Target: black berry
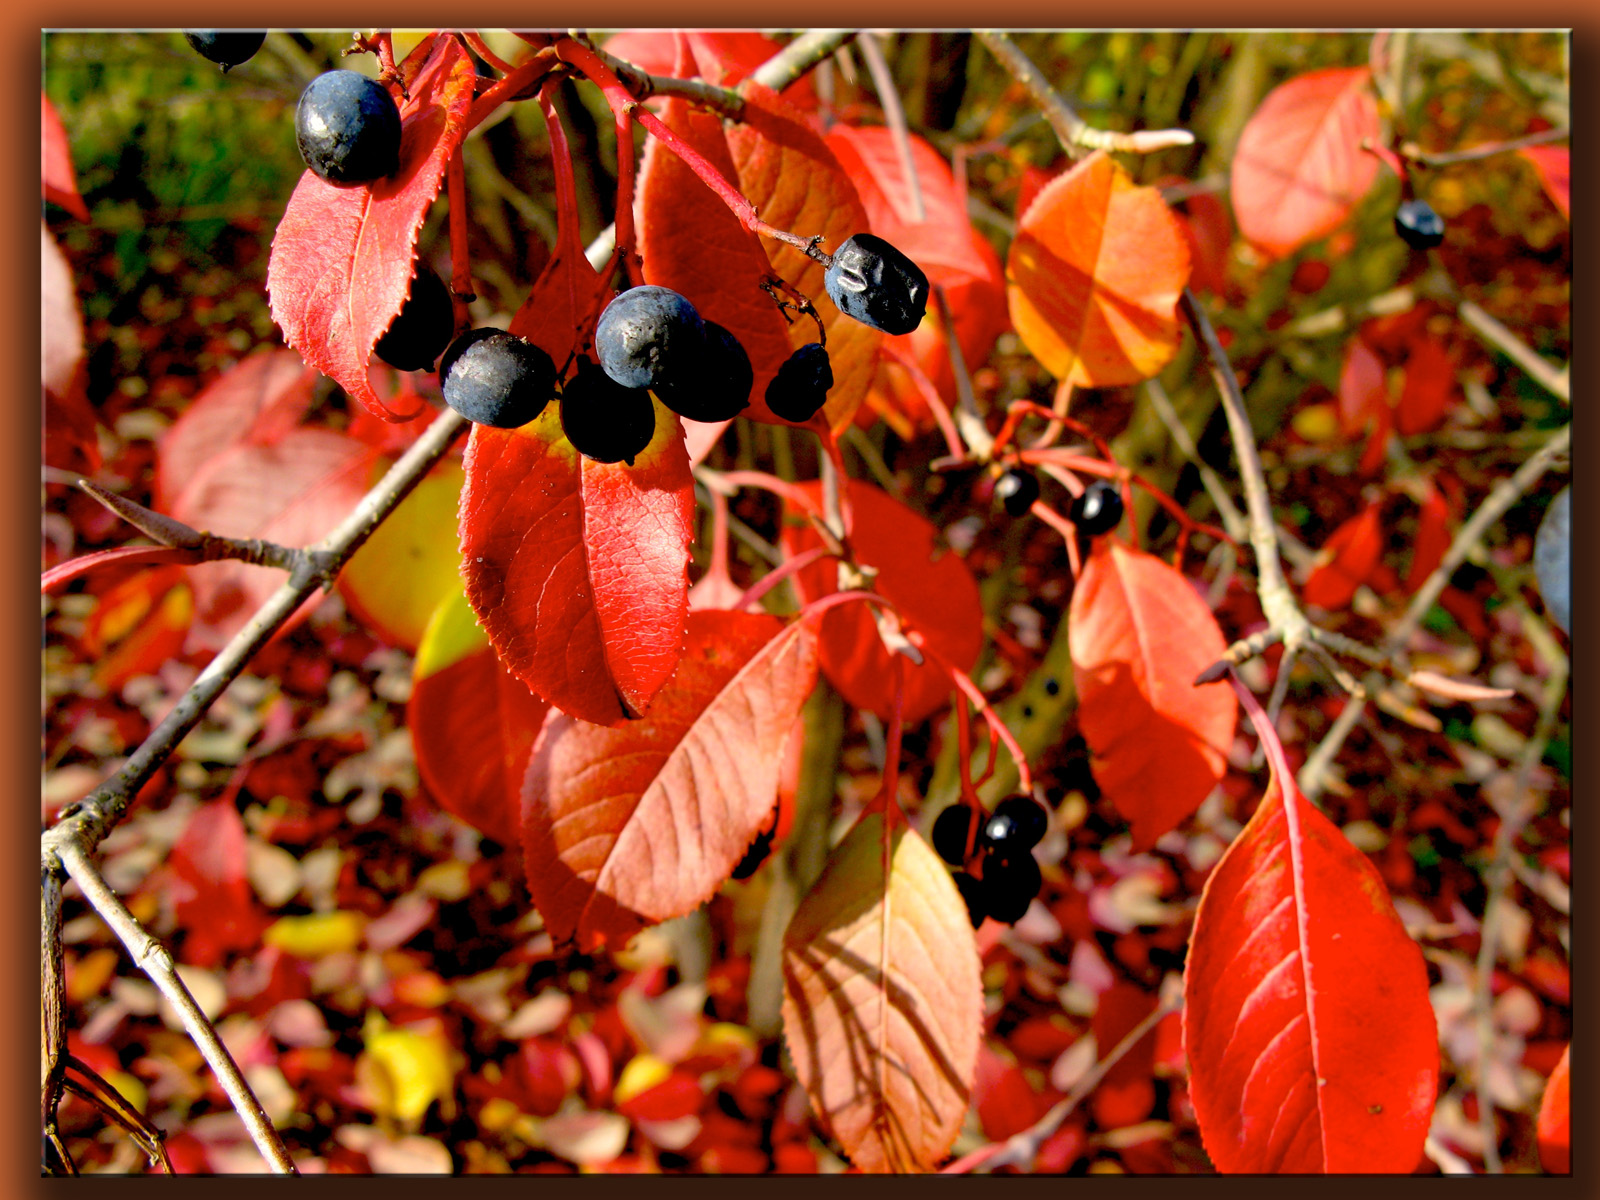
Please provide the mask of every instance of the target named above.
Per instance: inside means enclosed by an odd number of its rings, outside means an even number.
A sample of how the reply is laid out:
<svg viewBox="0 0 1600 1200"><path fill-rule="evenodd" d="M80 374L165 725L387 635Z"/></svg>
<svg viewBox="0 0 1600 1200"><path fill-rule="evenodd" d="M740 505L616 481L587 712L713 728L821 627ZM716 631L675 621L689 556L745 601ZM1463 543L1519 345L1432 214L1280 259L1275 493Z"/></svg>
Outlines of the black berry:
<svg viewBox="0 0 1600 1200"><path fill-rule="evenodd" d="M772 849L773 834L770 829L759 834L734 869L731 878L738 880L745 880L752 876L766 860Z"/></svg>
<svg viewBox="0 0 1600 1200"><path fill-rule="evenodd" d="M621 386L589 358L578 359L576 376L564 386L560 403L560 419L566 437L578 451L593 460L606 463L625 461L631 466L636 456L648 446L654 435L655 412L649 391Z"/></svg>
<svg viewBox="0 0 1600 1200"><path fill-rule="evenodd" d="M338 184L368 183L390 175L398 169L401 138L401 122L397 106L386 88L356 71L335 70L316 77L302 93L296 111L296 137L301 156L312 171L325 180Z"/></svg>
<svg viewBox="0 0 1600 1200"><path fill-rule="evenodd" d="M1003 502L1006 512L1014 517L1025 515L1040 495L1040 487L1036 478L1032 473L1019 467L1012 467L1002 474L995 484L995 493Z"/></svg>
<svg viewBox="0 0 1600 1200"><path fill-rule="evenodd" d="M666 383L685 383L703 368L706 340L704 323L693 305L679 293L660 286L646 285L623 291L608 304L597 324L594 347L601 366L612 380L626 388L653 388Z"/></svg>
<svg viewBox="0 0 1600 1200"><path fill-rule="evenodd" d="M449 406L476 423L507 429L521 427L536 418L555 393L556 371L550 356L538 347L507 332L492 328L481 328L462 335L449 347L439 365L439 376L444 397Z"/></svg>
<svg viewBox="0 0 1600 1200"><path fill-rule="evenodd" d="M955 865L962 865L966 860L969 835L979 818L978 811L963 803L957 802L946 807L936 819L932 831L932 843L935 849L946 862Z"/></svg>
<svg viewBox="0 0 1600 1200"><path fill-rule="evenodd" d="M266 34L264 30L188 30L183 33L190 46L200 55L213 62L220 64L224 72L249 60L263 45Z"/></svg>
<svg viewBox="0 0 1600 1200"><path fill-rule="evenodd" d="M1048 816L1044 808L1028 795L1016 794L1002 799L985 823L982 834L982 842L987 849L1005 856L1015 856L1030 849L1040 841L1048 827Z"/></svg>
<svg viewBox="0 0 1600 1200"><path fill-rule="evenodd" d="M1116 485L1106 480L1095 480L1088 484L1083 494L1074 499L1069 510L1069 520L1085 535L1094 536L1107 532L1115 527L1122 518L1124 507L1120 492Z"/></svg>
<svg viewBox="0 0 1600 1200"><path fill-rule="evenodd" d="M986 856L983 863L982 900L989 916L1000 922L1013 924L1025 914L1031 902L1039 893L1042 883L1042 875L1037 862L1030 854L1024 852L1014 857Z"/></svg>
<svg viewBox="0 0 1600 1200"><path fill-rule="evenodd" d="M454 311L448 288L435 272L426 267L419 267L408 296L391 325L375 345L374 352L384 361L400 370L412 371L430 368L449 343L454 329Z"/></svg>
<svg viewBox="0 0 1600 1200"><path fill-rule="evenodd" d="M894 335L909 333L917 327L924 315L929 294L929 284L925 273L910 259L889 243L869 233L858 233L841 244L825 276L825 287L829 296L842 312L856 320Z"/></svg>
<svg viewBox="0 0 1600 1200"><path fill-rule="evenodd" d="M821 343L809 343L795 350L782 364L766 388L765 399L770 412L785 420L800 424L810 420L823 406L834 379L828 352Z"/></svg>
<svg viewBox="0 0 1600 1200"><path fill-rule="evenodd" d="M663 379L653 389L664 405L684 418L704 422L711 422L731 419L748 406L753 383L753 369L747 353L733 334L716 322L704 321L704 360L692 374L679 373Z"/></svg>
<svg viewBox="0 0 1600 1200"><path fill-rule="evenodd" d="M1427 249L1439 246L1443 241L1445 228L1443 219L1425 201L1414 199L1401 203L1395 213L1394 223L1397 234L1412 248Z"/></svg>
<svg viewBox="0 0 1600 1200"><path fill-rule="evenodd" d="M953 879L966 906L972 926L975 930L981 925L988 914L984 898L985 887L983 882L963 871L953 872Z"/></svg>

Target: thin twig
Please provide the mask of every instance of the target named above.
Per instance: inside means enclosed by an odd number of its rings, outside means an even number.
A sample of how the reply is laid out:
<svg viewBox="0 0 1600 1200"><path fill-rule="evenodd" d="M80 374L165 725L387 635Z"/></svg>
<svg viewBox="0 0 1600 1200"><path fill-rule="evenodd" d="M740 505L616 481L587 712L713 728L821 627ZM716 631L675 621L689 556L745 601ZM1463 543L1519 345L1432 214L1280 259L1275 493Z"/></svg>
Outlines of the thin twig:
<svg viewBox="0 0 1600 1200"><path fill-rule="evenodd" d="M1518 138L1486 144L1452 152L1426 152L1413 142L1403 143L1399 149L1400 156L1425 166L1436 167L1480 160L1495 155L1570 139L1570 130L1566 128L1553 128Z"/></svg>
<svg viewBox="0 0 1600 1200"><path fill-rule="evenodd" d="M745 100L737 91L713 85L699 79L684 79L654 75L632 63L615 56L577 32L569 35L581 39L614 72L627 90L641 102L657 96L681 98L730 120L739 121L743 117Z"/></svg>
<svg viewBox="0 0 1600 1200"><path fill-rule="evenodd" d="M774 91L780 91L796 81L856 37L856 31L848 29L813 29L797 38L755 70L748 78Z"/></svg>
<svg viewBox="0 0 1600 1200"><path fill-rule="evenodd" d="M271 1122L210 1023L178 975L170 953L140 925L100 875L82 845L70 841L59 845L59 864L81 888L88 902L118 936L134 959L176 1009L187 1032L213 1070L256 1145L275 1172L294 1175L299 1173Z"/></svg>
<svg viewBox="0 0 1600 1200"><path fill-rule="evenodd" d="M1567 368L1557 368L1535 352L1509 329L1471 301L1463 300L1458 304L1458 314L1464 323L1492 347L1500 351L1515 362L1531 378L1553 395L1570 404L1570 378Z"/></svg>
<svg viewBox="0 0 1600 1200"><path fill-rule="evenodd" d="M912 153L905 114L897 93L892 75L883 54L876 34L863 33L857 41L866 62L899 158L909 203L910 221L917 223L926 222L926 211Z"/></svg>

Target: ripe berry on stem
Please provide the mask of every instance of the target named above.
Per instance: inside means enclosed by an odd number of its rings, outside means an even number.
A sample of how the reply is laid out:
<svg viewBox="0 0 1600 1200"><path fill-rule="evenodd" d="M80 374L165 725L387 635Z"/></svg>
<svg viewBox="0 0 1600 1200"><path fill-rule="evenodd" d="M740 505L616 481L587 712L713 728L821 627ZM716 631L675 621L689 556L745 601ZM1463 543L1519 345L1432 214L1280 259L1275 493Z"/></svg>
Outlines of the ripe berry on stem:
<svg viewBox="0 0 1600 1200"><path fill-rule="evenodd" d="M507 332L493 328L479 328L462 335L449 347L440 363L439 376L444 399L455 410L475 423L508 429L521 427L538 416L555 393L556 371L552 360L544 350Z"/></svg>
<svg viewBox="0 0 1600 1200"><path fill-rule="evenodd" d="M1002 923L1013 924L1023 916L1042 885L1042 875L1037 861L1025 851L1014 857L1004 857L992 854L984 857L981 898L989 915Z"/></svg>
<svg viewBox="0 0 1600 1200"><path fill-rule="evenodd" d="M946 862L955 865L961 865L966 859L970 832L979 819L978 811L964 803L958 802L947 806L936 819L932 831L932 843L935 849Z"/></svg>
<svg viewBox="0 0 1600 1200"><path fill-rule="evenodd" d="M454 326L454 311L448 288L435 272L420 265L408 296L391 325L375 345L374 352L384 361L400 370L412 371L430 368L449 343Z"/></svg>
<svg viewBox="0 0 1600 1200"><path fill-rule="evenodd" d="M560 419L564 435L578 451L592 460L605 463L626 462L631 466L636 456L649 445L655 431L655 409L648 390L628 388L617 383L599 366L587 358L579 358L575 377L564 385L560 402Z"/></svg>
<svg viewBox="0 0 1600 1200"><path fill-rule="evenodd" d="M796 349L782 364L766 388L765 399L770 412L781 418L798 424L810 420L823 406L834 381L830 358L825 347L819 343L809 343Z"/></svg>
<svg viewBox="0 0 1600 1200"><path fill-rule="evenodd" d="M203 57L221 65L224 74L233 67L248 61L264 44L266 30L185 30L184 36L190 46Z"/></svg>
<svg viewBox="0 0 1600 1200"><path fill-rule="evenodd" d="M1018 793L1007 797L999 803L984 825L982 833L982 844L991 852L1013 856L1030 849L1041 840L1048 827L1048 813L1030 796Z"/></svg>
<svg viewBox="0 0 1600 1200"><path fill-rule="evenodd" d="M1012 467L1003 473L996 482L994 492L1002 501L1006 512L1013 517L1023 516L1030 510L1032 503L1040 497L1040 487L1035 475L1020 467Z"/></svg>
<svg viewBox="0 0 1600 1200"><path fill-rule="evenodd" d="M337 184L369 183L393 174L398 169L401 138L401 122L397 106L386 88L356 71L333 70L316 77L302 93L296 111L296 140L301 155L310 170L326 181Z"/></svg>
<svg viewBox="0 0 1600 1200"><path fill-rule="evenodd" d="M682 417L700 422L711 422L731 419L748 406L754 375L748 355L735 336L719 323L704 321L704 360L694 373L678 372L658 382L653 389L664 405Z"/></svg>
<svg viewBox="0 0 1600 1200"><path fill-rule="evenodd" d="M928 277L914 262L887 241L869 233L857 233L846 240L836 252L823 280L828 294L840 311L856 320L894 335L905 334L917 328L924 315L929 294Z"/></svg>
<svg viewBox="0 0 1600 1200"><path fill-rule="evenodd" d="M665 383L686 382L702 365L706 342L704 322L692 304L679 293L657 285L644 285L622 292L607 305L597 324L594 347L600 365L611 379L625 388L652 388Z"/></svg>
<svg viewBox="0 0 1600 1200"><path fill-rule="evenodd" d="M1443 241L1445 229L1444 221L1427 202L1416 198L1401 203L1395 212L1394 223L1397 234L1409 245L1417 249L1427 249L1439 246Z"/></svg>
<svg viewBox="0 0 1600 1200"><path fill-rule="evenodd" d="M1116 485L1108 480L1098 479L1088 484L1083 494L1074 499L1069 511L1069 519L1081 533L1092 537L1107 532L1115 527L1122 518L1124 507L1120 492Z"/></svg>
<svg viewBox="0 0 1600 1200"><path fill-rule="evenodd" d="M963 871L956 871L952 877L966 906L972 926L976 930L989 914L985 902L985 887L982 881Z"/></svg>

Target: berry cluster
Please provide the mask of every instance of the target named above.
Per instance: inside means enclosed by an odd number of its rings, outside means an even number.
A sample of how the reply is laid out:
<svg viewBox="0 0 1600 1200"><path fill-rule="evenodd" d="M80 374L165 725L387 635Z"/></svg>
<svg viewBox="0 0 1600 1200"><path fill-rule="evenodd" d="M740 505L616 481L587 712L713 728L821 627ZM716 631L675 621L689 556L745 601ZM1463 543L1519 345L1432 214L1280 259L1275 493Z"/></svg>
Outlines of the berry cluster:
<svg viewBox="0 0 1600 1200"><path fill-rule="evenodd" d="M1069 509L1068 518L1083 536L1092 538L1113 530L1123 517L1124 506L1120 491L1113 482L1097 478L1089 483L1082 494L1074 499ZM994 485L995 495L1001 499L1007 513L1015 518L1025 515L1042 492L1036 477L1023 466L1013 466L1001 474Z"/></svg>
<svg viewBox="0 0 1600 1200"><path fill-rule="evenodd" d="M987 917L1012 925L1022 917L1043 883L1040 869L1031 852L1047 830L1048 816L1044 808L1029 796L1021 793L1004 798L988 816L960 801L941 812L934 825L931 838L935 849L946 862L958 867L976 865L976 874L959 869L953 877L965 902L974 929Z"/></svg>

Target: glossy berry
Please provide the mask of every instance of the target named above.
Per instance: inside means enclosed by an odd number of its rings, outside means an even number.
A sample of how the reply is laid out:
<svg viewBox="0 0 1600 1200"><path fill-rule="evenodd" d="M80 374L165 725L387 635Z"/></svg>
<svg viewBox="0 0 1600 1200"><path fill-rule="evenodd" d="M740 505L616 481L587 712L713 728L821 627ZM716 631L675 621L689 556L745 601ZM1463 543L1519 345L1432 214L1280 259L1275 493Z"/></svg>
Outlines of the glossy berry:
<svg viewBox="0 0 1600 1200"><path fill-rule="evenodd" d="M419 267L408 296L394 320L375 346L374 351L383 361L400 370L411 371L430 368L449 343L454 329L454 311L448 288L435 272L426 267Z"/></svg>
<svg viewBox="0 0 1600 1200"><path fill-rule="evenodd" d="M1013 924L1023 916L1042 886L1042 875L1037 862L1030 854L1024 852L1013 858L988 855L983 863L982 899L988 915L1003 923Z"/></svg>
<svg viewBox="0 0 1600 1200"><path fill-rule="evenodd" d="M1040 487L1036 478L1032 473L1019 467L1013 467L1004 472L995 483L995 493L1003 502L1006 512L1013 517L1023 516L1030 510L1032 503L1040 497Z"/></svg>
<svg viewBox="0 0 1600 1200"><path fill-rule="evenodd" d="M626 388L653 388L664 383L682 383L686 385L703 368L706 341L704 322L692 304L682 295L665 287L646 285L623 291L608 304L597 324L594 346L601 367L612 380Z"/></svg>
<svg viewBox="0 0 1600 1200"><path fill-rule="evenodd" d="M439 365L439 376L444 399L457 412L476 423L506 429L517 428L535 419L555 394L556 369L549 355L537 346L502 330L482 327L462 335L449 347Z"/></svg>
<svg viewBox="0 0 1600 1200"><path fill-rule="evenodd" d="M988 851L1014 857L1032 848L1041 840L1048 827L1048 814L1031 796L1016 794L1002 800L985 822L982 833L982 844Z"/></svg>
<svg viewBox="0 0 1600 1200"><path fill-rule="evenodd" d="M1074 499L1069 510L1069 518L1081 533L1091 537L1110 531L1120 522L1124 509L1122 497L1116 485L1107 480L1097 479L1088 484L1083 494Z"/></svg>
<svg viewBox="0 0 1600 1200"><path fill-rule="evenodd" d="M988 914L984 897L985 887L983 882L963 871L956 871L952 876L966 906L972 926L975 930L981 925Z"/></svg>
<svg viewBox="0 0 1600 1200"><path fill-rule="evenodd" d="M398 169L401 138L401 122L397 106L388 90L369 77L350 70L334 70L316 77L302 93L296 111L296 139L301 156L313 173L334 184L368 183L391 175Z"/></svg>
<svg viewBox="0 0 1600 1200"><path fill-rule="evenodd" d="M1395 213L1394 223L1397 234L1410 246L1417 249L1427 249L1439 246L1443 241L1445 228L1443 219L1425 201L1414 199L1401 203Z"/></svg>
<svg viewBox="0 0 1600 1200"><path fill-rule="evenodd" d="M917 328L924 315L929 294L929 282L924 272L910 259L885 240L868 233L856 233L839 247L824 279L826 291L840 311L860 322L894 335L909 333Z"/></svg>
<svg viewBox="0 0 1600 1200"><path fill-rule="evenodd" d="M262 30L188 30L183 32L186 40L195 51L208 60L220 64L224 72L249 60L264 44L266 33Z"/></svg>
<svg viewBox="0 0 1600 1200"><path fill-rule="evenodd" d="M734 334L715 322L704 321L704 357L692 373L680 373L663 379L652 388L664 405L684 418L705 423L731 419L748 406L753 383L753 369L747 353Z"/></svg>
<svg viewBox="0 0 1600 1200"><path fill-rule="evenodd" d="M587 358L578 359L576 375L563 388L560 404L560 419L564 434L575 448L592 460L605 463L624 461L632 465L635 457L649 445L655 430L655 409L648 390L627 388L617 383L600 367Z"/></svg>
<svg viewBox="0 0 1600 1200"><path fill-rule="evenodd" d="M765 399L770 412L786 421L801 423L808 421L821 409L835 381L828 352L821 343L808 343L795 350L782 364L766 388Z"/></svg>
<svg viewBox="0 0 1600 1200"><path fill-rule="evenodd" d="M964 803L958 802L947 806L936 819L932 831L932 843L935 849L946 862L955 865L962 865L966 860L969 834L979 818L979 812Z"/></svg>

